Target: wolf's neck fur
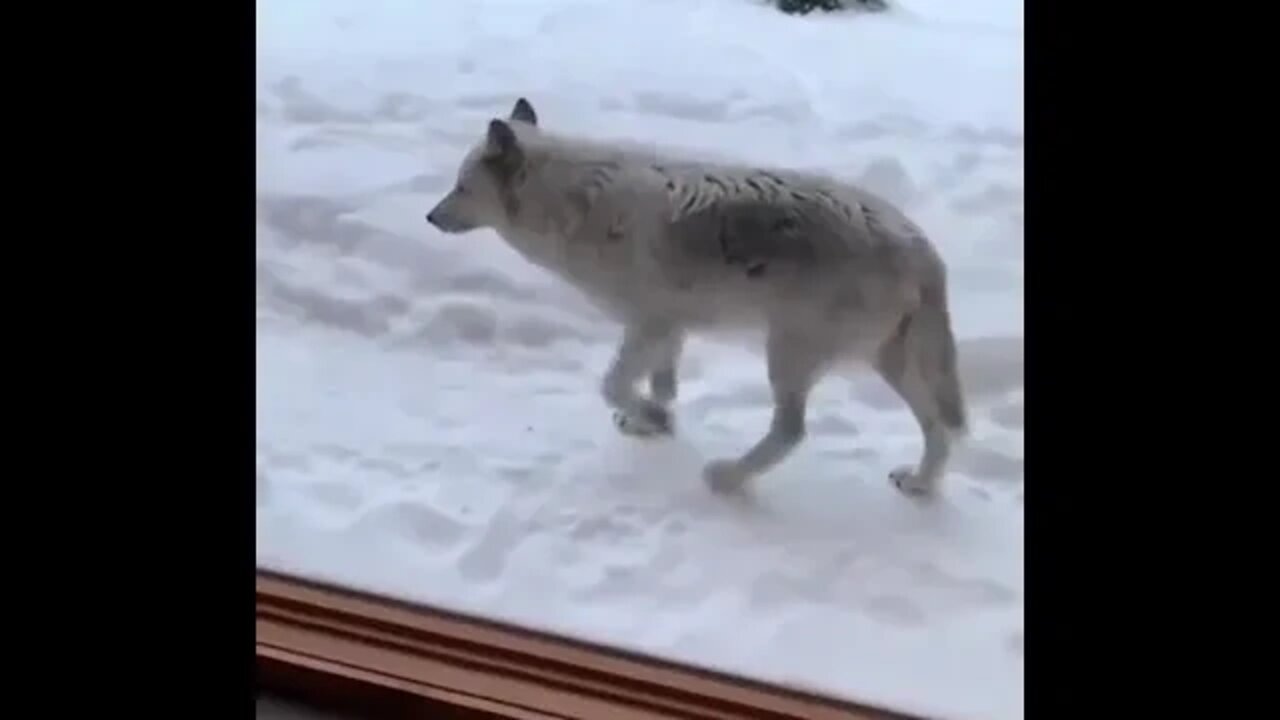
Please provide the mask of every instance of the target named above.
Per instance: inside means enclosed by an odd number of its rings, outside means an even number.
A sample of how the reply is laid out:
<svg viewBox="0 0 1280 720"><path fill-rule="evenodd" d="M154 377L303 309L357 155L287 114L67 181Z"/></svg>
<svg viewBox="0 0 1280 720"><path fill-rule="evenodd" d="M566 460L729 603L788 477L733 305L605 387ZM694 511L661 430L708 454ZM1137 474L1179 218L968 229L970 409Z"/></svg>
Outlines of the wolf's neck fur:
<svg viewBox="0 0 1280 720"><path fill-rule="evenodd" d="M580 285L597 286L596 295L618 281L614 276L626 269L633 245L618 242L611 229L621 214L661 218L664 200L661 177L649 171L644 151L592 142L552 136L526 128L516 128L525 161L508 185L507 214L497 229L504 240L528 260ZM630 225L628 236L644 235L646 231Z"/></svg>
<svg viewBox="0 0 1280 720"><path fill-rule="evenodd" d="M516 229L543 235L552 234L565 238L574 234L605 192L615 183L634 153L607 145L563 139L539 134L522 141L526 155L525 178L514 191L518 197L520 210L512 220Z"/></svg>

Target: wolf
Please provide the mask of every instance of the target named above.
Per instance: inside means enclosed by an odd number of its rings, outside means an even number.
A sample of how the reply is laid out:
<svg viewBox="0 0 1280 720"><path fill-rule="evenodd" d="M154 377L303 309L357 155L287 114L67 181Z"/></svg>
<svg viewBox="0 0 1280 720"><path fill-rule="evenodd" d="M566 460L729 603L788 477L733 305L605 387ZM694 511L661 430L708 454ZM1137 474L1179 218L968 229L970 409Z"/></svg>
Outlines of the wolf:
<svg viewBox="0 0 1280 720"><path fill-rule="evenodd" d="M714 491L731 492L780 464L802 441L806 432L806 403L812 387L827 373L850 359L872 367L908 406L923 436L923 449L916 465L896 467L888 477L902 493L920 498L936 493L955 439L967 433L967 409L957 370L957 350L949 311L946 265L924 232L889 202L863 189L820 174L688 158L654 148L578 138L545 130L528 98L519 97L506 118L491 118L483 135L461 160L454 187L425 215L428 223L447 235L489 228L530 262L575 287L622 327L622 339L599 387L621 431L633 436L665 436L675 432L671 405L677 396L677 368L686 336L706 330L745 329L761 331L773 405L770 429L739 457L712 460L704 466L703 478ZM648 394L637 389L647 379Z"/></svg>

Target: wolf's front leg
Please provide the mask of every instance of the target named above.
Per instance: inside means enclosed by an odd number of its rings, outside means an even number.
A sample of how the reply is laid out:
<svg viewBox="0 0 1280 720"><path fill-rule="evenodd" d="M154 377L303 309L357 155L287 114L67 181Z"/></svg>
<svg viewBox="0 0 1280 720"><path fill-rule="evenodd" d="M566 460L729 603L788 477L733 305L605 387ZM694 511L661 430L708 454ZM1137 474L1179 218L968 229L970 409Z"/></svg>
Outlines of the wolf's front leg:
<svg viewBox="0 0 1280 720"><path fill-rule="evenodd" d="M626 434L644 436L673 434L672 413L663 405L675 396L675 359L679 353L680 334L664 324L631 324L626 328L622 342L603 380L602 393L606 402L615 412L614 417L617 428ZM644 398L637 392L636 385L648 374L657 399ZM669 397L664 400L663 375L670 371Z"/></svg>
<svg viewBox="0 0 1280 720"><path fill-rule="evenodd" d="M655 370L651 373L649 381L651 398L660 404L669 407L678 395L678 367L683 345L683 334L674 333L666 348L667 352Z"/></svg>

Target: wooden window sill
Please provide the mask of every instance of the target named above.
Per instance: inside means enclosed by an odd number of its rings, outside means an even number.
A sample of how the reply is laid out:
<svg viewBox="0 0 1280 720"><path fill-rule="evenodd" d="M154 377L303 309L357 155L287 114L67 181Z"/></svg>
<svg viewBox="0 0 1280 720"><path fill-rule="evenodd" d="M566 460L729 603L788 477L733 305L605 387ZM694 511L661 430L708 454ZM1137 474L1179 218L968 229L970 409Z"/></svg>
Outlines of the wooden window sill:
<svg viewBox="0 0 1280 720"><path fill-rule="evenodd" d="M803 693L433 609L422 608L259 571L256 590L256 651L260 684L269 689L305 696L334 707L342 703L363 711L362 717L517 718L521 720L583 718L591 720L677 718L685 719L862 720L907 716Z"/></svg>

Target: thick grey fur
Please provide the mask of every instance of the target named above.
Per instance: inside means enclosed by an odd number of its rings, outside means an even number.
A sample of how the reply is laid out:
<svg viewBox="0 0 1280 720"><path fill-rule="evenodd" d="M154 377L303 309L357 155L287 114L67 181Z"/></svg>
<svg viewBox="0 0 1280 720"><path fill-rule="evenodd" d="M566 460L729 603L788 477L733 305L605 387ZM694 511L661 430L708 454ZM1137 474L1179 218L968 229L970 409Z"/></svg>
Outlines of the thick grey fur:
<svg viewBox="0 0 1280 720"><path fill-rule="evenodd" d="M710 461L703 474L714 490L733 491L783 461L804 438L809 390L835 365L849 359L867 361L902 398L922 428L923 451L918 463L889 474L896 488L913 495L933 495L946 468L953 439L967 431L966 407L957 372L957 350L951 327L945 264L923 232L890 203L863 189L817 174L679 158L650 149L554 135L541 128L532 105L521 97L507 119L491 119L484 138L463 158L455 186L426 217L440 231L455 234L489 227L531 262L572 284L623 326L623 338L600 388L622 431L636 436L673 433L670 405L677 395L677 369L686 333L718 329L761 329L775 410L769 431L739 458ZM647 377L651 392L645 397L636 387Z"/></svg>

